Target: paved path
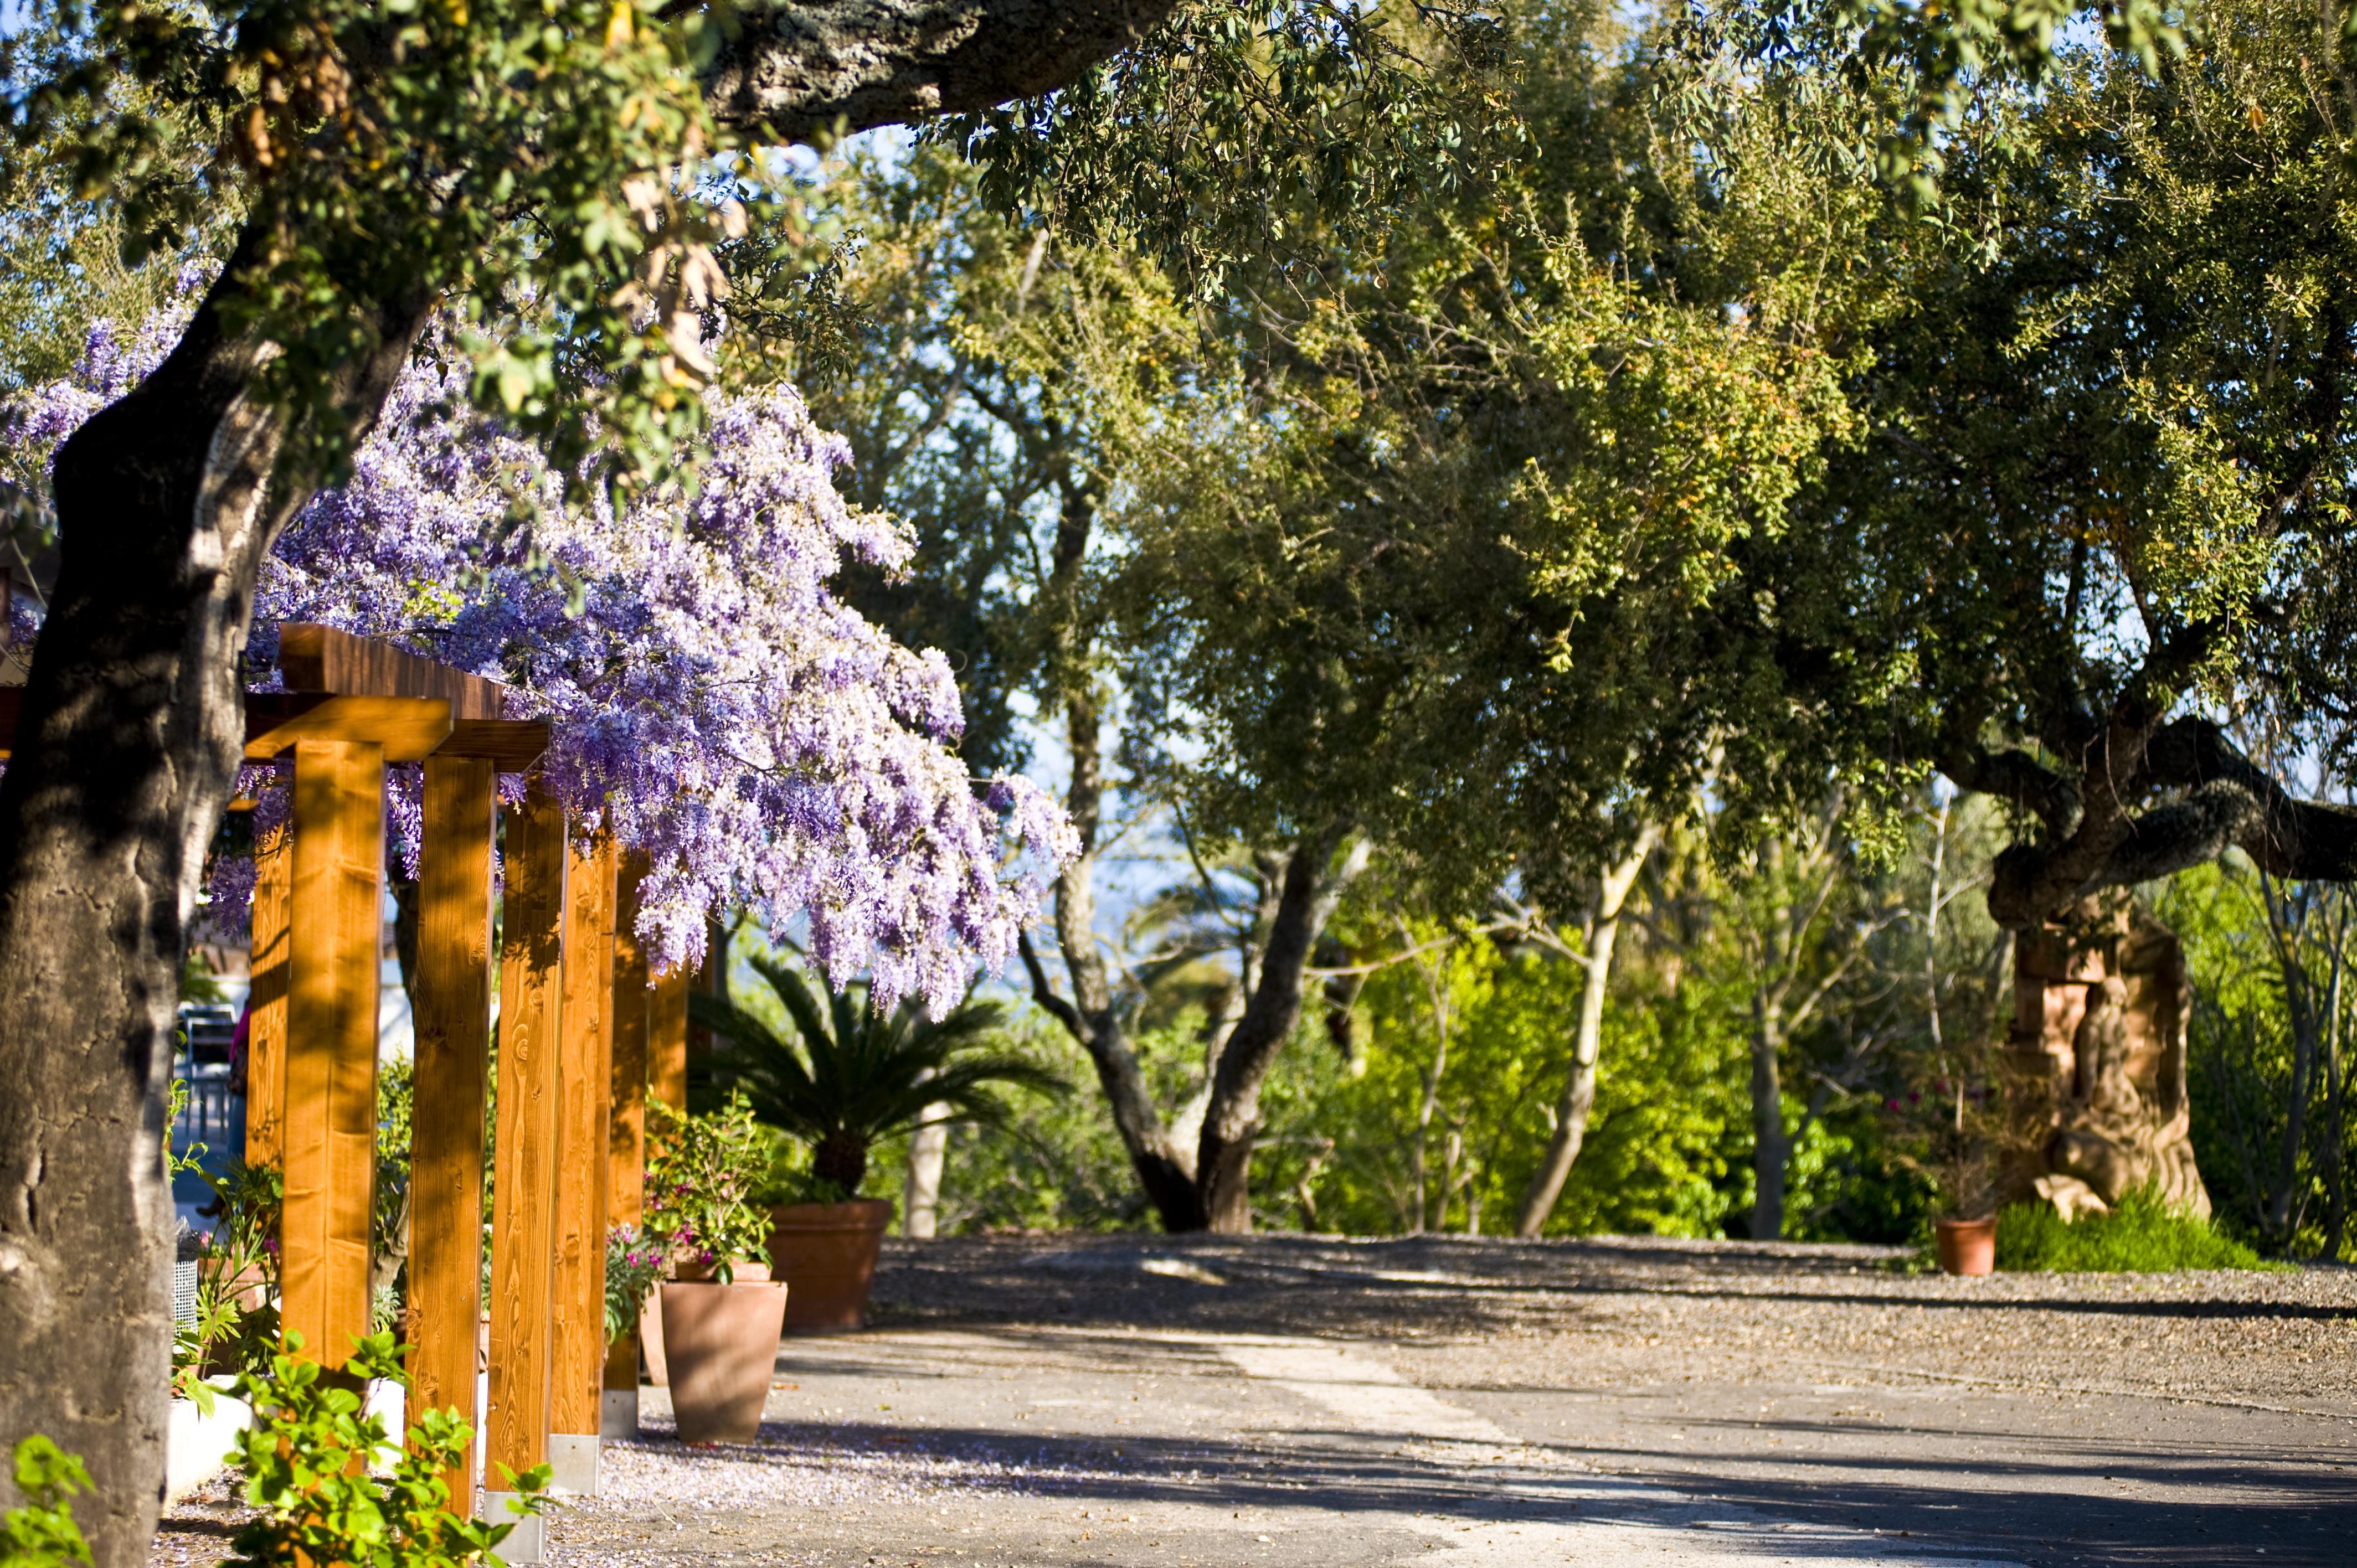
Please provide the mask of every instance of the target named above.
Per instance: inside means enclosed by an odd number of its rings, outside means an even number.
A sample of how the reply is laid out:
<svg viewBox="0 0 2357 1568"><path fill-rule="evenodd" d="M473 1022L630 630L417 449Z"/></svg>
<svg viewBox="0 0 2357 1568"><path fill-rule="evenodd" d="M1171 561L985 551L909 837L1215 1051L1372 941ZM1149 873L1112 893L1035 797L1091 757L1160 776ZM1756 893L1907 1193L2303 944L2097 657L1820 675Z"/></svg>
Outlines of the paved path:
<svg viewBox="0 0 2357 1568"><path fill-rule="evenodd" d="M1525 1564L1742 1568L1762 1564L2357 1568L2357 1272L1949 1280L1903 1273L1904 1257L1876 1249L1614 1239L1544 1243L1119 1237L970 1240L890 1246L869 1333L783 1345L759 1444L690 1450L669 1439L662 1391L646 1391L647 1440L608 1449L604 1494L557 1517L552 1568L683 1568L757 1563L817 1568L1522 1568ZM156 1564L216 1563L238 1510L223 1496L177 1509Z"/></svg>
<svg viewBox="0 0 2357 1568"><path fill-rule="evenodd" d="M1917 1381L1770 1387L1699 1383L1611 1397L1537 1390L1431 1391L1406 1380L1380 1342L1129 1328L887 1331L785 1348L761 1449L689 1452L658 1442L611 1455L617 1494L572 1512L558 1527L556 1564L754 1563L836 1564L962 1563L992 1567L1506 1568L1557 1563L1723 1568L1779 1563L1925 1568L2088 1563L2345 1564L2357 1560L2357 1498L2347 1422L2112 1397L2057 1404ZM790 1476L856 1475L877 1466L825 1499Z"/></svg>

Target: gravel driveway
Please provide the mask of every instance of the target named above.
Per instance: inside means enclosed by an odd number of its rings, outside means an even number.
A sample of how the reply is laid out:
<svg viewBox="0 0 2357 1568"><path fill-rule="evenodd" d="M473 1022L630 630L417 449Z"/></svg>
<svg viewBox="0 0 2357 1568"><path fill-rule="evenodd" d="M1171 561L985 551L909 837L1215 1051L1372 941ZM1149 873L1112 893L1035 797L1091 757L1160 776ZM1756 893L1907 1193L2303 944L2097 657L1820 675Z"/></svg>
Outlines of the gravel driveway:
<svg viewBox="0 0 2357 1568"><path fill-rule="evenodd" d="M2357 1272L1952 1279L1904 1273L1905 1254L1875 1248L1608 1239L1534 1244L1444 1239L1385 1241L1061 1236L891 1243L867 1333L784 1345L759 1444L691 1450L669 1440L662 1392L647 1390L645 1438L608 1450L604 1495L570 1505L552 1526L552 1568L724 1563L1360 1568L1515 1568L1538 1562L1721 1568L1774 1563L1951 1568L1985 1564L2357 1563ZM221 1537L199 1532L160 1540L157 1563L211 1562Z"/></svg>

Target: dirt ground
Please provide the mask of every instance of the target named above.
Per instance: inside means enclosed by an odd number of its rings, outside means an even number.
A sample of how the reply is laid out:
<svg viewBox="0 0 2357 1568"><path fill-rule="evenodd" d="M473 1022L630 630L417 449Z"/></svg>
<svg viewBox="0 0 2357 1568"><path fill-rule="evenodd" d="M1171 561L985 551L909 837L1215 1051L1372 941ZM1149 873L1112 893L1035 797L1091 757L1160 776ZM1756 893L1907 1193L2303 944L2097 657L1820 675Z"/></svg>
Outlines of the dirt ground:
<svg viewBox="0 0 2357 1568"><path fill-rule="evenodd" d="M1186 1240L1130 1237L961 1240L890 1245L866 1333L784 1344L760 1443L739 1449L687 1448L671 1440L662 1391L644 1391L641 1440L608 1448L600 1497L572 1501L551 1526L551 1564L1173 1564L1177 1568L1504 1568L1527 1563L1735 1564L2357 1563L2357 1271L1951 1279L1903 1272L1904 1255L1871 1248L1617 1239L1529 1244L1446 1239L1359 1242L1293 1237ZM178 1509L156 1563L214 1563L236 1511L220 1498Z"/></svg>

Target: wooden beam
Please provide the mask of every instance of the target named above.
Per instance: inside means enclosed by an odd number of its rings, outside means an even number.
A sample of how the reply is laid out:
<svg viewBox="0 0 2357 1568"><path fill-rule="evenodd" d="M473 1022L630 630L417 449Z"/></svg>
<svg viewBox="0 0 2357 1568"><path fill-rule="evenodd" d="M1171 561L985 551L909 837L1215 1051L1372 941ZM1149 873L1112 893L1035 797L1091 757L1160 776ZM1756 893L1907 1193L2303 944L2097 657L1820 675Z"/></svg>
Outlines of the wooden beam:
<svg viewBox="0 0 2357 1568"><path fill-rule="evenodd" d="M554 1255L558 1114L561 1101L560 1049L565 974L562 936L566 901L567 822L564 808L536 782L523 801L508 811L501 949L501 986L495 1140L487 1489L500 1487L500 1466L519 1473L547 1462L552 1363L550 1267Z"/></svg>
<svg viewBox="0 0 2357 1568"><path fill-rule="evenodd" d="M504 686L379 640L314 624L285 623L279 628L279 668L284 683L290 692L433 698L448 702L455 718L495 721L507 717Z"/></svg>
<svg viewBox="0 0 2357 1568"><path fill-rule="evenodd" d="M409 1250L410 1425L426 1410L455 1408L471 1427L476 1420L478 1326L481 1312L482 1211L490 1015L493 843L496 820L496 768L489 759L436 757L425 759L418 879L419 919L413 1004L415 1040ZM478 1434L462 1463L445 1474L454 1511L471 1511Z"/></svg>
<svg viewBox="0 0 2357 1568"><path fill-rule="evenodd" d="M252 761L274 757L305 740L378 745L388 763L417 762L448 739L454 727L448 702L439 699L385 696L338 696L312 702L297 701L285 704L285 717L255 735L251 725L244 755ZM275 707L264 703L254 710L266 722Z"/></svg>
<svg viewBox="0 0 2357 1568"><path fill-rule="evenodd" d="M604 1263L608 1219L608 1130L611 1087L612 938L617 854L610 835L601 834L587 846L576 840L569 852L558 1144L555 1250L553 1268L554 1387L551 1402L551 1459L560 1490L596 1495L606 1342L604 1331Z"/></svg>
<svg viewBox="0 0 2357 1568"><path fill-rule="evenodd" d="M643 1219L645 1116L650 1005L647 966L636 929L640 886L647 867L646 856L636 851L624 854L619 870L614 913L610 1099L608 1165L608 1220L611 1225L637 1227ZM624 1435L637 1431L638 1343L636 1335L626 1334L608 1348L605 1369L601 1435Z"/></svg>
<svg viewBox="0 0 2357 1568"><path fill-rule="evenodd" d="M302 1354L328 1368L340 1367L371 1325L370 1283L374 1190L378 999L382 917L383 748L376 744L304 740L296 745L284 1143L285 1197L280 1235L283 1327L303 1337Z"/></svg>
<svg viewBox="0 0 2357 1568"><path fill-rule="evenodd" d="M649 1036L649 1091L653 1099L683 1112L686 1106L687 994L694 975L683 970L662 975L656 980L650 1005Z"/></svg>
<svg viewBox="0 0 2357 1568"><path fill-rule="evenodd" d="M251 919L251 973L247 1024L244 1161L251 1166L282 1167L287 1004L291 933L293 858L290 826L283 823L255 845L256 873Z"/></svg>
<svg viewBox="0 0 2357 1568"><path fill-rule="evenodd" d="M540 758L549 744L549 725L536 721L461 719L454 720L450 736L436 749L436 755L483 757L497 762L501 772L524 772Z"/></svg>

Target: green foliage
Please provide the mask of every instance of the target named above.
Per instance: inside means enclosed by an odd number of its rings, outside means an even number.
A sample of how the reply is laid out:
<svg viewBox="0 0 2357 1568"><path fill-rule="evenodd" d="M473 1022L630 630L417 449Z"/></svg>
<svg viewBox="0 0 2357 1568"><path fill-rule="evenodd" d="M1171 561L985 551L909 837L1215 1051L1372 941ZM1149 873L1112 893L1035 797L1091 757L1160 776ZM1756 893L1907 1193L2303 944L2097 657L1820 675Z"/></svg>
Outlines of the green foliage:
<svg viewBox="0 0 2357 1568"><path fill-rule="evenodd" d="M981 1047L996 1035L1004 1013L997 1004L968 1000L937 1021L917 1001L905 1001L888 1015L877 1009L866 986L854 983L822 998L796 969L759 953L750 960L792 1025L791 1039L749 1010L705 994L690 994L691 1015L732 1043L716 1057L716 1073L762 1122L812 1144L812 1176L846 1197L856 1196L866 1178L869 1149L878 1139L930 1122L1002 1123L1007 1112L996 1087L1013 1084L1052 1094L1064 1085L1032 1060Z"/></svg>
<svg viewBox="0 0 2357 1568"><path fill-rule="evenodd" d="M2000 1270L2053 1272L2159 1272L2209 1269L2252 1269L2265 1266L2250 1248L2221 1233L2212 1223L2166 1203L2155 1187L2132 1189L2108 1214L2089 1214L2066 1223L2051 1207L2043 1203L2010 1205L2000 1213L1996 1234L1996 1265Z"/></svg>
<svg viewBox="0 0 2357 1568"><path fill-rule="evenodd" d="M2343 1256L2349 1244L2349 1172L2357 1165L2357 1129L2349 1114L2351 993L2352 908L2345 887L2276 880L2238 854L2181 875L2158 892L2155 909L2184 942L2195 1001L2188 1029L2188 1072L2193 1145L2222 1228L2271 1255Z"/></svg>
<svg viewBox="0 0 2357 1568"><path fill-rule="evenodd" d="M73 1518L70 1497L91 1489L90 1478L79 1456L64 1454L50 1438L37 1434L20 1440L13 1451L13 1479L26 1504L0 1514L0 1568L63 1568L71 1563L91 1563L91 1555Z"/></svg>
<svg viewBox="0 0 2357 1568"><path fill-rule="evenodd" d="M735 1263L765 1258L770 1228L767 1217L752 1203L771 1165L770 1142L743 1092L732 1090L724 1103L709 1112L683 1114L658 1101L649 1101L649 1144L643 1233L674 1268L712 1268L723 1283L732 1280Z"/></svg>
<svg viewBox="0 0 2357 1568"><path fill-rule="evenodd" d="M280 347L260 376L264 396L294 410L305 472L332 472L351 430L336 407L347 369L376 351L403 303L447 299L458 325L455 346L472 361L476 402L547 441L563 472L593 452L619 456L626 472L666 456L699 423L695 389L709 371L694 328L719 285L707 246L743 215L694 196L691 183L723 141L705 109L698 76L718 40L720 19L698 9L669 16L629 0L478 0L460 5L406 0L250 0L221 7L57 0L13 46L6 115L21 145L61 164L76 199L105 202L129 265L231 211L244 223L218 303L229 329Z"/></svg>
<svg viewBox="0 0 2357 1568"><path fill-rule="evenodd" d="M214 1004L226 1004L228 997L210 962L201 951L192 950L185 959L181 969L178 994L180 1002Z"/></svg>
<svg viewBox="0 0 2357 1568"><path fill-rule="evenodd" d="M1003 1092L1009 1114L1001 1126L964 1123L951 1126L938 1201L938 1233L1093 1231L1134 1229L1152 1222L1130 1160L1102 1104L1094 1098L1011 1084ZM1085 1081L1093 1072L1089 1059L1059 1024L1028 1005L1011 1014L1000 1045L1062 1081ZM1184 1064L1201 1058L1199 1013L1164 1027L1143 1031L1135 1042L1141 1057L1167 1101L1182 1098L1175 1090ZM879 1161L888 1178L899 1174L898 1162ZM900 1196L883 1187L878 1196Z"/></svg>
<svg viewBox="0 0 2357 1568"><path fill-rule="evenodd" d="M412 1132L414 1095L414 1063L409 1057L380 1061L377 1077L377 1125L375 1145L375 1203L371 1223L373 1327L390 1330L397 1321L404 1293L409 1227Z"/></svg>
<svg viewBox="0 0 2357 1568"><path fill-rule="evenodd" d="M232 1159L222 1173L206 1176L216 1196L205 1209L215 1220L199 1254L196 1310L193 1322L176 1326L173 1380L174 1395L194 1401L209 1414L213 1408L214 1390L206 1378L223 1365L251 1372L266 1368L279 1345L277 1224L283 1205L283 1178L277 1167Z"/></svg>
<svg viewBox="0 0 2357 1568"><path fill-rule="evenodd" d="M635 1328L649 1293L669 1272L672 1259L655 1239L627 1224L610 1228L606 1249L604 1320L608 1344L615 1343Z"/></svg>
<svg viewBox="0 0 2357 1568"><path fill-rule="evenodd" d="M264 1513L232 1540L237 1568L277 1568L299 1561L371 1568L450 1568L483 1564L515 1527L512 1522L490 1523L453 1510L443 1472L464 1463L470 1428L454 1409L425 1412L401 1444L365 1409L362 1396L348 1380L403 1379L402 1351L388 1333L361 1339L339 1379L298 1356L300 1336L289 1336L288 1351L274 1358L268 1372L242 1374L237 1390L253 1411L253 1423L239 1438L246 1501ZM500 1466L500 1488L520 1494L512 1507L520 1517L544 1511L550 1468L544 1465L520 1476Z"/></svg>
<svg viewBox="0 0 2357 1568"><path fill-rule="evenodd" d="M1506 112L1504 31L1491 13L1469 6L1331 4L1331 0L1189 0L1135 45L1054 94L948 120L926 131L985 167L984 193L997 209L1024 212L1080 241L1135 240L1193 287L1214 293L1231 271L1313 260L1318 237L1334 233L1373 242L1421 190L1449 188L1473 177L1511 141L1514 123Z"/></svg>

